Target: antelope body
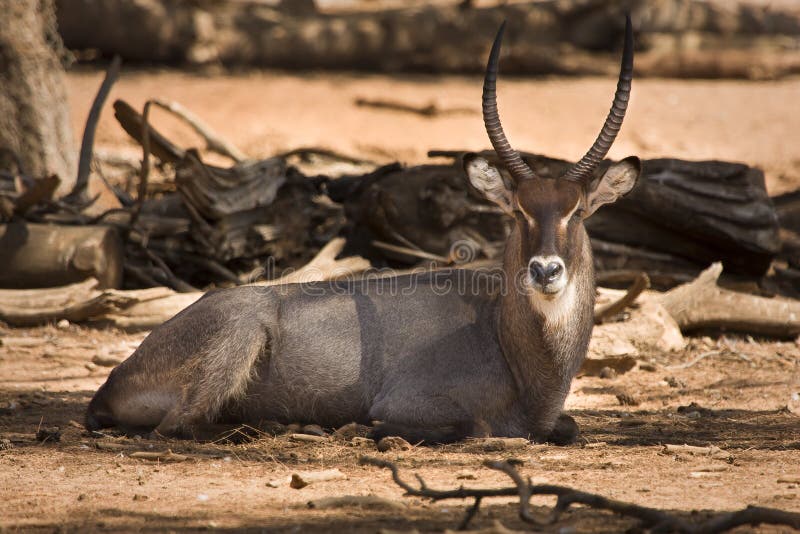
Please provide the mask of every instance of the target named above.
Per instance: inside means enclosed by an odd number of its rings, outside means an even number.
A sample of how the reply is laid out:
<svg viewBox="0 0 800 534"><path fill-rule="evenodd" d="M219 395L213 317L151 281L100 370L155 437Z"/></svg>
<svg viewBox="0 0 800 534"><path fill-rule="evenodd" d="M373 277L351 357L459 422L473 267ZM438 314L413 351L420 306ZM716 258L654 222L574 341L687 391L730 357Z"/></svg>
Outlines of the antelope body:
<svg viewBox="0 0 800 534"><path fill-rule="evenodd" d="M506 175L476 155L464 159L470 183L514 218L500 278L477 272L457 270L390 278L263 287L247 286L212 292L153 331L127 360L115 368L89 404L86 420L88 429L117 426L131 432L155 431L168 436L198 436L216 423L311 422L332 428L349 422L379 421L372 436L398 435L414 442L449 442L469 436L493 435L568 442L578 431L573 420L561 413L573 378L586 354L593 325L594 281L591 247L582 221L602 205L631 190L640 171L637 158L622 160L598 179L592 175L613 142L627 107L632 69L632 30L628 19L620 78L611 111L593 147L562 179L537 178L505 138L497 112L495 88L503 26L498 33L491 52L484 84L483 111L488 136L506 170Z"/></svg>

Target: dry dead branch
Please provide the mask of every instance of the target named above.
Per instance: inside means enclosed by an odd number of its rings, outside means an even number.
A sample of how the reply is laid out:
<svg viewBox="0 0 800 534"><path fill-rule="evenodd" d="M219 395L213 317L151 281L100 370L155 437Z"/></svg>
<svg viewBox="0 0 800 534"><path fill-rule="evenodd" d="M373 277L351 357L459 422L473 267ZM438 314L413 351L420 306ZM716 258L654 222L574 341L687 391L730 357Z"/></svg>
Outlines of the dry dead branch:
<svg viewBox="0 0 800 534"><path fill-rule="evenodd" d="M648 275L640 271L623 297L613 302L595 308L594 315L595 324L601 324L606 320L621 313L635 301L642 292L650 287L650 281Z"/></svg>
<svg viewBox="0 0 800 534"><path fill-rule="evenodd" d="M663 452L667 454L687 454L697 456L706 456L717 459L727 460L731 458L731 454L720 448L715 446L696 446L684 444L679 445L673 444L666 444L664 447Z"/></svg>
<svg viewBox="0 0 800 534"><path fill-rule="evenodd" d="M92 278L79 283L57 288L14 290L0 290L0 320L14 326L34 326L66 319L71 322L79 323L104 318L116 323L113 319L119 314L131 311L137 304L152 301L162 301L174 292L164 287L129 291L101 289L98 281ZM153 320L142 316L141 320L153 328ZM155 318L165 320L162 314ZM180 304L187 305L185 300Z"/></svg>
<svg viewBox="0 0 800 534"><path fill-rule="evenodd" d="M115 112L115 117L126 132L130 136L140 144L143 143L143 133L144 129L143 118L135 109L126 102L122 100L116 100L113 105ZM153 129L152 126L148 126L150 145L150 152L163 162L168 163L175 163L184 157L185 151L181 148L171 142L161 134Z"/></svg>
<svg viewBox="0 0 800 534"><path fill-rule="evenodd" d="M199 135L205 140L207 149L228 157L238 163L248 160L247 156L233 144L222 137L196 115L178 102L159 99L154 99L153 103L182 120L187 124Z"/></svg>
<svg viewBox="0 0 800 534"><path fill-rule="evenodd" d="M278 158L287 159L294 156L302 158L307 158L310 156L315 156L357 165L377 165L374 161L347 155L337 151L320 147L300 147L276 155Z"/></svg>
<svg viewBox="0 0 800 534"><path fill-rule="evenodd" d="M161 452L149 451L140 451L134 452L129 455L130 458L142 459L150 461L165 462L169 462L173 463L178 462L182 462L188 459L187 455L173 453L171 450Z"/></svg>
<svg viewBox="0 0 800 534"><path fill-rule="evenodd" d="M141 212L146 197L150 168L150 143L151 129L149 125L149 113L153 101L149 100L145 102L141 118L140 133L143 152L137 198L129 220L129 229L134 227Z"/></svg>
<svg viewBox="0 0 800 534"><path fill-rule="evenodd" d="M735 512L716 513L704 519L683 518L665 511L607 498L600 495L580 491L569 487L544 484L531 484L530 480L525 481L510 461L487 461L484 465L489 468L503 472L513 480L515 486L498 488L466 488L462 486L455 489L441 490L430 488L418 474L419 487L415 487L404 481L400 476L398 467L392 462L363 455L358 462L362 465L371 465L391 470L394 482L405 491L405 495L425 498L434 501L450 499L474 499L474 504L468 510L460 528L465 529L476 514L483 499L493 497L519 496L519 518L537 526L556 523L573 504L580 504L592 508L610 511L626 517L638 519L644 528L649 528L651 532L672 532L714 534L744 525L772 524L800 528L800 514L769 508L751 507ZM535 495L552 495L558 498L548 520L541 520L535 517L530 509L529 499Z"/></svg>
<svg viewBox="0 0 800 534"><path fill-rule="evenodd" d="M686 369L692 367L701 361L709 357L716 356L723 353L721 350L713 350L702 353L693 359L689 362L682 364L672 365L666 367L669 369Z"/></svg>
<svg viewBox="0 0 800 534"><path fill-rule="evenodd" d="M92 104L85 126L80 151L77 178L74 186L68 197L81 198L85 193L88 184L93 156L95 133L102 109L111 90L118 77L121 63L121 57L115 54Z"/></svg>
<svg viewBox="0 0 800 534"><path fill-rule="evenodd" d="M377 248L394 253L424 260L430 260L445 265L451 262L446 257L409 247L392 244L377 240L372 240L371 245Z"/></svg>
<svg viewBox="0 0 800 534"><path fill-rule="evenodd" d="M329 469L320 471L293 473L291 476L290 487L294 489L301 489L313 483L338 480L346 479L346 475L338 469ZM306 436L309 437L317 437L315 436Z"/></svg>
<svg viewBox="0 0 800 534"><path fill-rule="evenodd" d="M355 101L356 106L404 112L420 115L426 117L434 117L447 115L468 114L475 114L478 112L471 108L462 107L452 108L442 108L433 103L422 106L414 105L394 100L382 99L357 98Z"/></svg>
<svg viewBox="0 0 800 534"><path fill-rule="evenodd" d="M294 433L289 436L289 440L304 443L326 443L330 440L327 437L307 434L298 433Z"/></svg>
<svg viewBox="0 0 800 534"><path fill-rule="evenodd" d="M731 291L718 286L717 281L722 271L722 263L714 263L700 274L696 280L672 289L659 298L660 302L677 322L683 331L705 328L721 328L757 334L787 338L800 335L800 302L779 298L767 298Z"/></svg>
<svg viewBox="0 0 800 534"><path fill-rule="evenodd" d="M335 238L325 245L310 262L296 271L290 272L277 279L258 282L253 285L277 285L315 281L334 280L352 277L361 273L370 267L370 262L359 256L352 256L340 259L335 259L344 248L346 241L342 238Z"/></svg>

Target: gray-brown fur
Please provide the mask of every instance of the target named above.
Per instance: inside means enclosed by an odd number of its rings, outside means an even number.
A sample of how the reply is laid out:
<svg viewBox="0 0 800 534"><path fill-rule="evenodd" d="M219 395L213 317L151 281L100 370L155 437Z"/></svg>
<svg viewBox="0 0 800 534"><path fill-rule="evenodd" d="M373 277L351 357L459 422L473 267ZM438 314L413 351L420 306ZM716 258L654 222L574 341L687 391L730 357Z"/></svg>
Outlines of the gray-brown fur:
<svg viewBox="0 0 800 534"><path fill-rule="evenodd" d="M520 170L497 116L494 89L501 35L497 35L484 86L484 112L489 136L505 164L518 171L505 176L479 156L465 157L465 170L472 184L516 221L506 244L503 271L495 276L461 269L390 278L264 287L246 286L211 293L153 331L131 357L116 368L89 404L86 422L89 429L115 425L131 431L155 430L162 434L196 436L213 423L305 422L334 427L351 422L381 421L372 434L377 438L394 433L414 442L449 442L469 436L493 435L565 442L578 432L573 420L561 413L572 380L585 357L593 325L594 286L591 247L582 221L601 205L612 201L631 190L641 170L637 158L630 158L610 167L602 178L593 180L542 179ZM632 40L627 38L625 59L632 62Z"/></svg>
<svg viewBox="0 0 800 534"><path fill-rule="evenodd" d="M114 425L133 430L153 430L168 435L194 435L206 424L222 421L257 423L262 420L314 422L331 428L348 422L384 421L387 426L376 428L376 437L393 431L415 440L450 441L470 435L522 436L545 441L554 429L573 377L585 356L592 327L593 285L591 250L581 220L569 222L567 234L551 239L567 262L570 284L563 295L545 296L525 285L527 250L521 236L538 243L534 229L517 224L508 241L502 276L463 270L442 271L417 276L267 287L248 286L212 292L152 332L132 356L115 369L89 405L88 428ZM557 208L535 215L541 220L560 217ZM551 179L539 193L558 194Z"/></svg>

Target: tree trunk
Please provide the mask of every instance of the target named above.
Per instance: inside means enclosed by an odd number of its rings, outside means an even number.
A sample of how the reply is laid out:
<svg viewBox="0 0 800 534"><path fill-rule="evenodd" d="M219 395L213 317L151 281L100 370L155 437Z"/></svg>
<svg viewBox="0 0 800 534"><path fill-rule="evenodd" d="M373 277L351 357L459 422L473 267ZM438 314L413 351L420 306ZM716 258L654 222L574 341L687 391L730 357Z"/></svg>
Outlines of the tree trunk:
<svg viewBox="0 0 800 534"><path fill-rule="evenodd" d="M0 104L0 148L6 157L13 153L17 160L14 164L16 171L34 177L42 177L53 174L59 175L61 182L55 195L60 196L69 192L75 183L77 168L77 150L73 142L64 81L64 71L60 57L63 46L57 31L53 0L0 0ZM8 169L8 158L1 163Z"/></svg>
<svg viewBox="0 0 800 534"><path fill-rule="evenodd" d="M3 259L0 271L0 288L30 288L59 286L77 282L92 276L98 280L101 288L116 288L121 286L123 267L123 245L114 227L104 226L69 226L47 225L18 222L0 225L0 255Z"/></svg>

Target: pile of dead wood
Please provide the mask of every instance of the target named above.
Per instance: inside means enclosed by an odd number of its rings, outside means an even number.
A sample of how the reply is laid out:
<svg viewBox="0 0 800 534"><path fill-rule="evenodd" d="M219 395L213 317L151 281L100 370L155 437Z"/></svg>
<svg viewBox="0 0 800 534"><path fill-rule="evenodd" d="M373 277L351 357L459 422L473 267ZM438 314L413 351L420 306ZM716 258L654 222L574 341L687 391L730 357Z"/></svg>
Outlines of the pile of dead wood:
<svg viewBox="0 0 800 534"><path fill-rule="evenodd" d="M63 319L75 321L101 320L125 328L152 328L201 296L200 290L249 283L270 283L354 276L370 267L399 269L459 267L484 268L499 264L510 221L471 187L461 166L463 151L433 151L429 154L443 163L409 167L397 163L380 167L320 149L300 149L263 160L251 160L178 103L151 100L140 113L121 100L114 104L115 115L123 129L142 145L142 162L93 156L92 142L97 119L120 64L114 61L87 121L76 184L71 193L59 199L53 197L60 180L55 176L38 178L0 172L0 254L4 258L0 287L18 290L0 294L0 319L21 326ZM800 206L796 192L773 200L766 193L762 171L743 164L665 159L644 161L642 178L627 198L600 211L587 221L599 284L632 289L598 314L601 320L620 315L646 287L675 291L696 279L712 262L720 262L703 286L708 303L682 311L677 304L696 301L690 296L657 298L681 328L730 327L763 334L789 336L799 333L797 303L784 298L799 296ZM151 106L167 109L195 129L207 141L206 149L224 155L234 163L227 167L205 163L200 151L176 146L148 123ZM530 166L542 177L560 176L570 162L524 153ZM126 179L106 180L104 168L125 168ZM303 172L292 163L304 157ZM605 162L596 172L603 173L611 162Z"/></svg>

